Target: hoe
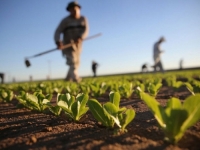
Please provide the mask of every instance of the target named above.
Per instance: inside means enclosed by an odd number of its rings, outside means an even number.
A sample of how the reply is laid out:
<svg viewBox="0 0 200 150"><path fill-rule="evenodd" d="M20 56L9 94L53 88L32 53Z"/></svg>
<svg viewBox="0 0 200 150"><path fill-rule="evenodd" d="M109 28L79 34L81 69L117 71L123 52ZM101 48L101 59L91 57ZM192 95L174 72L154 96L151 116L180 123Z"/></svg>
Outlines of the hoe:
<svg viewBox="0 0 200 150"><path fill-rule="evenodd" d="M25 59L25 63L26 67L32 66L31 65L31 64L29 60L28 59L37 57L51 52L58 50L59 49L55 48L53 49L52 49L39 53L32 56L26 57ZM96 34L85 39L84 40L84 41L87 40L95 38L101 35L101 33L97 34ZM72 42L63 46L63 49L70 47L75 43Z"/></svg>

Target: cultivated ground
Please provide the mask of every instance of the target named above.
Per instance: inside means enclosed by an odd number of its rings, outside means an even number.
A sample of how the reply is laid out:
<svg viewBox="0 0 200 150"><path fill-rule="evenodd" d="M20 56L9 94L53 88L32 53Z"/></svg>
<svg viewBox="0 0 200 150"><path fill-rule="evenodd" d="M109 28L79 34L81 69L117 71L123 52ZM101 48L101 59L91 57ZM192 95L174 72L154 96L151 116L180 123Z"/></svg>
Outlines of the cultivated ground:
<svg viewBox="0 0 200 150"><path fill-rule="evenodd" d="M180 150L200 150L200 122L197 123L189 129L186 132L184 136L176 146L163 141L164 135L162 131L159 128L156 121L151 113L146 106L137 96L133 94L130 100L124 99L121 100L121 106L132 107L136 112L136 116L132 122L127 126L128 132L120 135L114 135L112 130L107 129L97 123L89 111L80 123L69 122L64 115L57 117L51 114L43 114L31 111L25 108L21 109L16 108L17 101L15 100L11 103L0 103L0 149L21 149L19 150L28 149L32 150L41 149L43 150L48 149L57 150L61 149L72 150L134 150L164 150L173 150L171 149ZM157 100L164 106L169 98L173 95L183 100L188 96L191 95L186 88L182 88L175 92L171 89L165 86L164 85L157 96ZM108 102L108 95L104 95L97 99L101 102Z"/></svg>

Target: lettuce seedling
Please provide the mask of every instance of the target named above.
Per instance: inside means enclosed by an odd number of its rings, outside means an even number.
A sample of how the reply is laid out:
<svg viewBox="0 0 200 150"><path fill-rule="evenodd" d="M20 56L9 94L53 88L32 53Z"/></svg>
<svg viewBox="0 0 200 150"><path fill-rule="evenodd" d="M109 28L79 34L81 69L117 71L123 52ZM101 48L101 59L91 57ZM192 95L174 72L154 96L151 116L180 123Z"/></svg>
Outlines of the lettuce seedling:
<svg viewBox="0 0 200 150"><path fill-rule="evenodd" d="M190 92L194 95L198 93L200 93L200 82L193 80L191 84L188 82L184 83L184 84Z"/></svg>
<svg viewBox="0 0 200 150"><path fill-rule="evenodd" d="M13 91L12 91L8 89L2 89L4 88L0 89L0 101L7 102L13 101L12 100L14 96Z"/></svg>
<svg viewBox="0 0 200 150"><path fill-rule="evenodd" d="M89 95L90 91L90 89L89 85L85 84L81 83L83 84L80 84L80 88L82 93Z"/></svg>
<svg viewBox="0 0 200 150"><path fill-rule="evenodd" d="M42 93L46 93L45 94L49 93L53 93L54 91L54 89L51 84L43 82L39 83L37 86L37 90L42 90Z"/></svg>
<svg viewBox="0 0 200 150"><path fill-rule="evenodd" d="M120 94L117 92L110 92L109 96L110 102L108 102L102 105L96 100L94 99L92 99L88 101L88 105L95 119L102 123L102 125L103 125L110 128L114 128L115 123L116 124L122 132L126 131L126 126L132 121L135 116L135 114L134 110L125 108L125 107L120 108L119 106L120 100Z"/></svg>
<svg viewBox="0 0 200 150"><path fill-rule="evenodd" d="M150 95L154 97L156 97L157 94L162 86L162 83L160 83L154 84L150 82L148 85L147 89Z"/></svg>
<svg viewBox="0 0 200 150"><path fill-rule="evenodd" d="M177 81L176 76L173 76L166 78L166 81L168 85L169 86L173 88L173 89L177 91L180 87L184 85L183 82L179 81Z"/></svg>
<svg viewBox="0 0 200 150"><path fill-rule="evenodd" d="M166 106L166 108L163 108L154 98L147 94L143 92L138 88L139 93L141 98L146 104L150 110L153 114L161 128L164 131L165 135L165 140L166 140L172 143L177 143L182 137L187 129L193 125L198 121L200 120L200 94L198 94L194 96L193 95L186 98L183 104L183 106L178 98L171 98L168 102Z"/></svg>
<svg viewBox="0 0 200 150"><path fill-rule="evenodd" d="M189 91L190 91L192 95L195 95L193 87L190 83L187 82L185 83L184 84Z"/></svg>
<svg viewBox="0 0 200 150"><path fill-rule="evenodd" d="M79 93L76 97L76 99L73 95L72 97L69 93L65 94L59 94L57 98L58 103L57 104L58 106L62 108L62 109L67 115L69 117L75 121L79 121L88 110L90 108L86 107L86 104L88 100L89 96L87 94Z"/></svg>
<svg viewBox="0 0 200 150"><path fill-rule="evenodd" d="M59 116L62 110L62 108L56 105L57 106L49 106L49 109L54 115Z"/></svg>
<svg viewBox="0 0 200 150"><path fill-rule="evenodd" d="M80 89L79 88L78 84L76 83L71 83L69 84L65 87L64 88L66 91L66 93L70 93L69 94L74 96L78 94Z"/></svg>
<svg viewBox="0 0 200 150"><path fill-rule="evenodd" d="M49 109L54 115L59 116L62 110L62 108L61 107L57 105L53 106L54 105L49 105L48 109L49 107ZM58 96L61 94L57 94L56 104L57 103L58 105Z"/></svg>
<svg viewBox="0 0 200 150"><path fill-rule="evenodd" d="M126 83L125 83L119 86L119 92L121 96L126 98L130 98L134 90L133 89L133 84L128 82Z"/></svg>
<svg viewBox="0 0 200 150"><path fill-rule="evenodd" d="M43 95L42 92L36 92L33 94L26 93L23 91L22 91L19 93L21 94L16 97L18 99L19 103L20 103L26 107L32 110L36 110L40 112L43 112L46 108L50 106L50 101L52 97L52 95L51 94Z"/></svg>
<svg viewBox="0 0 200 150"><path fill-rule="evenodd" d="M105 82L101 82L103 83L94 83L90 84L91 94L91 96L95 97L99 97L101 95L105 93L108 87Z"/></svg>
<svg viewBox="0 0 200 150"><path fill-rule="evenodd" d="M177 90L182 86L184 85L182 81L175 81L172 83L172 87L176 90Z"/></svg>

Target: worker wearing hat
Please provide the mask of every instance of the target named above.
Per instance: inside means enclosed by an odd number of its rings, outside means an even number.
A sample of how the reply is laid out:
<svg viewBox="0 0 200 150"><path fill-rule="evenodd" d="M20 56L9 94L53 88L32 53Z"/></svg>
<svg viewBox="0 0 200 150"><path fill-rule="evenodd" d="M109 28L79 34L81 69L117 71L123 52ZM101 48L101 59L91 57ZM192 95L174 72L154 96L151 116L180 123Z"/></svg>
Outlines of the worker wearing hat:
<svg viewBox="0 0 200 150"><path fill-rule="evenodd" d="M154 64L153 69L154 67L154 71L158 71L157 70L158 67L160 71L164 73L163 64L162 66L161 57L161 53L165 52L164 51L160 49L160 44L166 40L164 39L166 38L162 37L154 44L153 52Z"/></svg>
<svg viewBox="0 0 200 150"><path fill-rule="evenodd" d="M68 44L73 42L76 44L74 44L70 47L62 50L62 55L66 58L67 62L66 63L69 67L69 69L67 75L65 79L68 81L72 81L79 82L80 80L79 76L78 75L78 70L80 63L80 56L82 49L82 40L86 38L88 34L88 30L89 30L87 19L83 16L81 16L80 12L81 6L76 2L71 2L67 5L66 9L69 13L69 16L65 17L60 23L57 28L54 35L54 39L58 49L62 49L63 45ZM62 34L63 34L63 38L62 40L60 36Z"/></svg>

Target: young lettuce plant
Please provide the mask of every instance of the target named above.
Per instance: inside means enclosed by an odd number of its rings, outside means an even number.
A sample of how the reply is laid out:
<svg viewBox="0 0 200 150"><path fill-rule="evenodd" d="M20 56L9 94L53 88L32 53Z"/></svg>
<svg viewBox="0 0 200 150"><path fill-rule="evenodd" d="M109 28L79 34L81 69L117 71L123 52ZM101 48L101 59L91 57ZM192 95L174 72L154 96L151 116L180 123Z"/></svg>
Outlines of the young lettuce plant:
<svg viewBox="0 0 200 150"><path fill-rule="evenodd" d="M52 95L51 94L43 95L41 91L40 92L36 92L33 94L26 93L23 91L20 92L20 95L16 96L17 100L18 98L19 103L20 103L26 107L32 110L35 110L40 112L44 112L44 111L48 106L49 108L51 97L52 99Z"/></svg>
<svg viewBox="0 0 200 150"><path fill-rule="evenodd" d="M91 96L95 97L99 97L101 95L105 93L108 87L105 82L101 82L103 83L94 83L90 84L91 94Z"/></svg>
<svg viewBox="0 0 200 150"><path fill-rule="evenodd" d="M81 85L80 83L80 88L82 93L89 95L90 91L90 89L89 85L82 83Z"/></svg>
<svg viewBox="0 0 200 150"><path fill-rule="evenodd" d="M135 115L135 111L132 109L128 109L124 107L120 108L119 106L120 102L120 94L117 92L110 92L109 96L110 102L108 102L102 105L95 99L92 99L88 101L88 105L95 119L100 122L105 126L109 128L114 128L115 123L118 126L119 130L123 132L128 131L125 129L128 124L134 119Z"/></svg>
<svg viewBox="0 0 200 150"><path fill-rule="evenodd" d="M42 90L42 93L49 94L47 93L51 93L51 95L54 91L54 90L51 84L44 82L42 82L38 84L37 89L38 90Z"/></svg>
<svg viewBox="0 0 200 150"><path fill-rule="evenodd" d="M133 84L128 82L126 83L125 83L119 86L119 92L121 96L126 98L130 98L134 90L133 89Z"/></svg>
<svg viewBox="0 0 200 150"><path fill-rule="evenodd" d="M141 83L138 81L136 81L136 87L134 89L134 93L138 95L139 97L139 90L138 92L137 87L139 87L141 91L145 92L145 84Z"/></svg>
<svg viewBox="0 0 200 150"><path fill-rule="evenodd" d="M200 82L196 81L192 81L191 85L189 82L184 83L184 84L190 92L194 95L198 93L200 93Z"/></svg>
<svg viewBox="0 0 200 150"><path fill-rule="evenodd" d="M162 83L160 83L154 84L150 82L148 85L147 89L150 95L154 97L156 97L157 94L162 86Z"/></svg>
<svg viewBox="0 0 200 150"><path fill-rule="evenodd" d="M168 102L166 106L166 108L163 108L154 98L147 94L143 92L138 88L139 93L140 97L146 104L150 110L153 114L161 128L164 131L165 135L165 140L166 140L172 143L177 143L182 137L187 129L193 125L198 121L200 120L200 94L198 94L194 96L193 95L186 98L183 104L181 104L180 100L176 98L171 98Z"/></svg>
<svg viewBox="0 0 200 150"><path fill-rule="evenodd" d="M76 99L73 95L72 97L69 93L65 94L59 94L57 98L58 103L57 104L58 106L62 108L62 109L67 115L69 117L75 121L79 121L88 110L90 108L86 107L86 104L88 100L89 96L87 94L79 93L76 97Z"/></svg>
<svg viewBox="0 0 200 150"><path fill-rule="evenodd" d="M55 87L54 88L54 92L59 93L61 93L63 89L63 85L59 85Z"/></svg>
<svg viewBox="0 0 200 150"><path fill-rule="evenodd" d="M192 95L195 95L193 87L190 83L187 82L185 83L184 84L189 91L190 91Z"/></svg>
<svg viewBox="0 0 200 150"><path fill-rule="evenodd" d="M8 89L2 89L4 88L0 89L0 101L7 102L13 101L12 100L14 96L13 91L12 91Z"/></svg>
<svg viewBox="0 0 200 150"><path fill-rule="evenodd" d="M57 94L57 98L56 101L57 105L54 106L50 104L48 108L49 108L50 112L52 112L54 115L59 116L60 116L60 114L62 110L62 109L59 105L58 107L58 96L61 94Z"/></svg>
<svg viewBox="0 0 200 150"><path fill-rule="evenodd" d="M50 105L49 108L49 109L54 115L59 116L60 116L60 114L62 110L62 108L57 105L55 106Z"/></svg>
<svg viewBox="0 0 200 150"><path fill-rule="evenodd" d="M78 94L80 89L79 88L78 84L76 83L70 83L64 87L64 91L65 89L66 93L70 93L69 94L74 96Z"/></svg>

